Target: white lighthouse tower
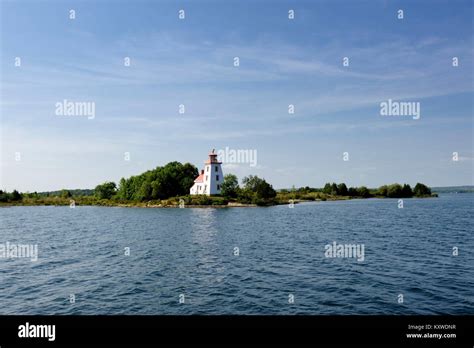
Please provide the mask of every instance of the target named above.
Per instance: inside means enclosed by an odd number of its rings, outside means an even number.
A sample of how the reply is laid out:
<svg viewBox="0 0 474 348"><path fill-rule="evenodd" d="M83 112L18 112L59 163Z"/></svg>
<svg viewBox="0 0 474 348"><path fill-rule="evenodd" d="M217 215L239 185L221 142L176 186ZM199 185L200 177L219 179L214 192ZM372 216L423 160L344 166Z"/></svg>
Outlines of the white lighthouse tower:
<svg viewBox="0 0 474 348"><path fill-rule="evenodd" d="M193 185L190 190L190 195L216 195L221 193L221 186L223 182L223 174L221 166L222 162L217 161L217 154L214 149L209 155L209 157L205 164L203 171L202 169L200 174L195 180Z"/></svg>

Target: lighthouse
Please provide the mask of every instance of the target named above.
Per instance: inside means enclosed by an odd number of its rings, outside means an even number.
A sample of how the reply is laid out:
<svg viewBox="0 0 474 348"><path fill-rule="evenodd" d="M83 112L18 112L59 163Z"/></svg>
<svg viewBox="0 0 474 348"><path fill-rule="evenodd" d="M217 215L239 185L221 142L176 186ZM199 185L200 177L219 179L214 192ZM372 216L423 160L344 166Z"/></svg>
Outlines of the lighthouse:
<svg viewBox="0 0 474 348"><path fill-rule="evenodd" d="M215 153L215 149L213 149L209 156L208 160L204 164L204 169L202 169L200 174L194 181L194 185L191 187L190 192L191 195L216 195L221 193L221 188L223 181L223 174L221 166L222 162L217 161L217 153Z"/></svg>

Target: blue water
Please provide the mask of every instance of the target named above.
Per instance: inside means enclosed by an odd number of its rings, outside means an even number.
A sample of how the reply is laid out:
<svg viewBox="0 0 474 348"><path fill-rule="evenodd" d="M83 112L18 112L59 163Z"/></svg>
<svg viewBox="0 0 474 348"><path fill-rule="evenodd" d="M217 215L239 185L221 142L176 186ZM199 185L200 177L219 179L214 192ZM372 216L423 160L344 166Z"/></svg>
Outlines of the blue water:
<svg viewBox="0 0 474 348"><path fill-rule="evenodd" d="M447 194L435 199L406 199L402 210L397 208L397 200L360 200L298 204L291 210L287 205L264 208L193 209L161 209L86 207L16 207L0 208L0 243L38 244L39 258L36 262L26 259L0 259L0 314L474 314L474 279L473 194ZM365 261L359 262L353 258L325 258L325 245L333 242L365 245ZM452 256L453 245L459 247L459 256ZM69 302L70 294L75 294L76 303ZM240 255L234 256L234 247L239 247ZM130 256L123 255L126 247L130 248ZM179 295L184 293L184 304L179 302ZM398 294L403 294L403 303L398 303ZM289 303L289 294L294 295L294 303Z"/></svg>

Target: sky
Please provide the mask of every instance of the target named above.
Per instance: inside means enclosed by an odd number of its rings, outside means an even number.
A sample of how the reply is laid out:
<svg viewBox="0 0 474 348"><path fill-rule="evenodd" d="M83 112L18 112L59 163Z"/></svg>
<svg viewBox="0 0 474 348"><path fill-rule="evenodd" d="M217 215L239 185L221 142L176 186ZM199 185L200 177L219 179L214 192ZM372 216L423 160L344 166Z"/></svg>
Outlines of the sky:
<svg viewBox="0 0 474 348"><path fill-rule="evenodd" d="M473 1L388 1L263 1L144 1L58 1L54 0L22 1L0 0L1 92L0 190L39 191L92 188L101 183L135 175L172 161L189 162L201 169L211 149L247 150L257 154L257 163L223 163L224 174L233 173L241 179L250 174L263 177L276 188L308 186L321 187L327 182L344 182L348 185L375 187L396 182L414 184L420 181L430 186L472 185L474 168L473 115ZM381 115L381 103L389 101L419 103L421 117ZM65 101L95 105L95 115L58 114L57 104ZM184 10L185 19L179 19L179 10ZM294 10L294 19L289 18L289 10ZM289 113L289 104L294 105L294 113ZM458 65L453 67L453 57L457 57Z"/></svg>

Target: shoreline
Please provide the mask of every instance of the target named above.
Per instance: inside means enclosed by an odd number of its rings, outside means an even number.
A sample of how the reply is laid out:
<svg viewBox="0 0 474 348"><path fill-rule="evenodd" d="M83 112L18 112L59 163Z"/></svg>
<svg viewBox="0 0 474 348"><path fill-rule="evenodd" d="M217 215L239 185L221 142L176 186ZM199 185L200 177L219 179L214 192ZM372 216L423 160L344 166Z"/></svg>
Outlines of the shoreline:
<svg viewBox="0 0 474 348"><path fill-rule="evenodd" d="M334 196L327 199L316 199L312 200L308 199L291 199L287 201L280 201L265 205L260 205L249 203L229 202L226 204L185 204L181 206L175 203L169 204L156 204L148 202L113 203L109 201L107 202L100 201L95 204L90 202L82 203L73 199L67 201L63 200L56 202L4 202L0 203L0 207L29 206L52 206L56 207L65 206L70 206L71 208L75 206L86 206L136 208L175 208L179 209L188 208L244 208L267 207L282 205L287 205L292 203L297 204L301 203L316 202L348 201L355 200L386 199L414 199L437 198L437 195L431 195L431 196L400 198L392 198L380 196L370 197L364 198L360 197ZM71 207L72 201L74 203Z"/></svg>

